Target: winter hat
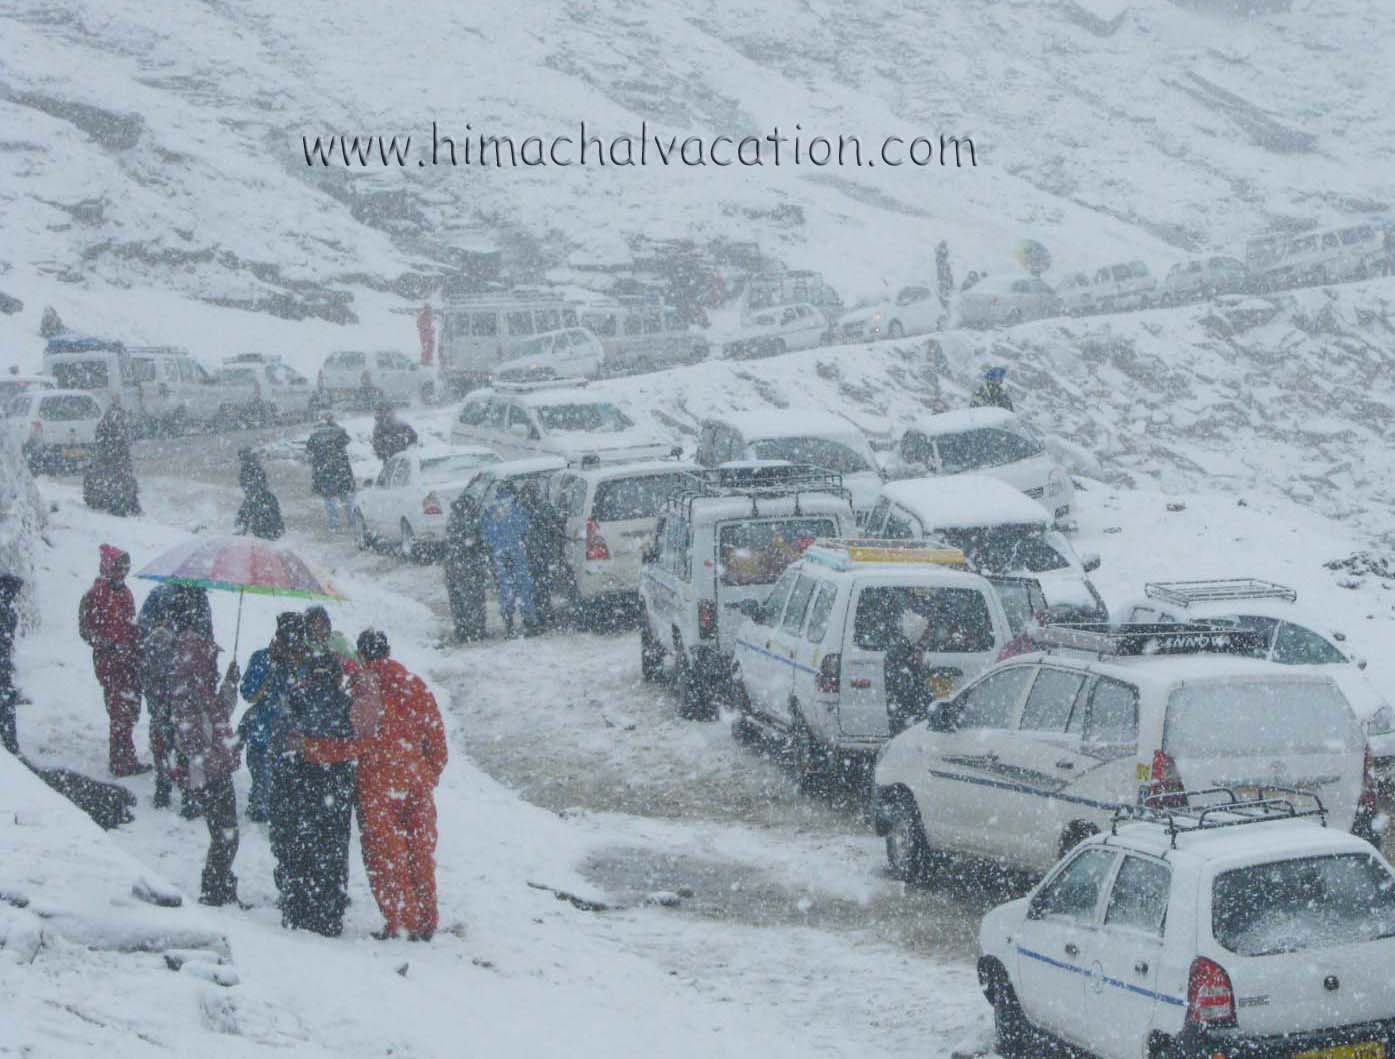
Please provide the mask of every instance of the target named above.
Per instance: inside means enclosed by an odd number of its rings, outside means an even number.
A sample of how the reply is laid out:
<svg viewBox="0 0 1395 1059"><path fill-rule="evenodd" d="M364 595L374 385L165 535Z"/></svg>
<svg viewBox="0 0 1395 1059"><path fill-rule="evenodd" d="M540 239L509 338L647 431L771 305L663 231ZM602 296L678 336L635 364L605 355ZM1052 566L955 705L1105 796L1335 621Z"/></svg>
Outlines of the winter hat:
<svg viewBox="0 0 1395 1059"><path fill-rule="evenodd" d="M363 661L370 662L382 660L389 657L390 651L388 640L385 634L379 630L367 629L360 633L357 640L357 651Z"/></svg>
<svg viewBox="0 0 1395 1059"><path fill-rule="evenodd" d="M927 617L911 608L906 606L899 617L899 626L902 634L910 643L918 643L925 634L929 626L929 621Z"/></svg>
<svg viewBox="0 0 1395 1059"><path fill-rule="evenodd" d="M1004 366L995 366L988 368L985 372L985 378L991 382L1002 382L1005 378L1007 370Z"/></svg>
<svg viewBox="0 0 1395 1059"><path fill-rule="evenodd" d="M103 544L99 548L99 571L102 577L109 578L115 575L117 567L124 561L129 567L129 554L113 545Z"/></svg>

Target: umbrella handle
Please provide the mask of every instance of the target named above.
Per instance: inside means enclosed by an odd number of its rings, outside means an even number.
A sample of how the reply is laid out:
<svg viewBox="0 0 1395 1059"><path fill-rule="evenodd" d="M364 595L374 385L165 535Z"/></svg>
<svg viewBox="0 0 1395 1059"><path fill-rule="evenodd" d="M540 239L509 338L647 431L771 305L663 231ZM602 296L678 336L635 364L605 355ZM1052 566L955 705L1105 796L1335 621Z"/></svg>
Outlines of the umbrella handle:
<svg viewBox="0 0 1395 1059"><path fill-rule="evenodd" d="M239 590L238 599L237 617L235 631L235 640L233 654L233 661L236 662L238 655L238 650L240 643L240 626L243 602L245 590Z"/></svg>

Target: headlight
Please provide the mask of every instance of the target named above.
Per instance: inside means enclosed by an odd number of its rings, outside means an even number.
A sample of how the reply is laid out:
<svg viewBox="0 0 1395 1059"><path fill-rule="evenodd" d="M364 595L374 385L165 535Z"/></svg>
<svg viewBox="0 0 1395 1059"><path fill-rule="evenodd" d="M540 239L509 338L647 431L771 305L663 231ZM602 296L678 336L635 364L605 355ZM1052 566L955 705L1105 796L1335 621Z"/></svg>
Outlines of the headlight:
<svg viewBox="0 0 1395 1059"><path fill-rule="evenodd" d="M1389 735L1395 727L1395 712L1389 704L1379 708L1367 721L1366 728L1368 735Z"/></svg>

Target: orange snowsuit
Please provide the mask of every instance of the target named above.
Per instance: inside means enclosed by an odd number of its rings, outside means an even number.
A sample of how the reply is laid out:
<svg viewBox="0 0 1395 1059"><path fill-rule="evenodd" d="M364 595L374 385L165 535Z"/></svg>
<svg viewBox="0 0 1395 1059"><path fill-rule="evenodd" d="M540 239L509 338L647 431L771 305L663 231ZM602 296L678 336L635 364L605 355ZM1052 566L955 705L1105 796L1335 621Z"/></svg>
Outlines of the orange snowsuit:
<svg viewBox="0 0 1395 1059"><path fill-rule="evenodd" d="M306 740L305 758L321 763L356 758L361 846L369 881L390 935L405 929L411 934L430 936L438 926L434 855L437 838L434 790L448 759L444 728L435 698L422 680L391 658L361 664L377 681L383 709L375 731L352 741Z"/></svg>

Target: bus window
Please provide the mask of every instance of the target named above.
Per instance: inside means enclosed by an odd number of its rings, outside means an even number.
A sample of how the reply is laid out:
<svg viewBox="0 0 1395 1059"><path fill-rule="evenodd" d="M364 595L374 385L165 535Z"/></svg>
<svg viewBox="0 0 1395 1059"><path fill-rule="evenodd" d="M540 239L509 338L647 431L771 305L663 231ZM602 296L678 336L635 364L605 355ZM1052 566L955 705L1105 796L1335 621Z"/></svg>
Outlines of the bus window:
<svg viewBox="0 0 1395 1059"><path fill-rule="evenodd" d="M532 313L526 311L507 313L508 328L510 336L533 335Z"/></svg>
<svg viewBox="0 0 1395 1059"><path fill-rule="evenodd" d="M498 314L494 312L477 312L470 315L470 335L480 337L493 337L498 334L499 324Z"/></svg>

